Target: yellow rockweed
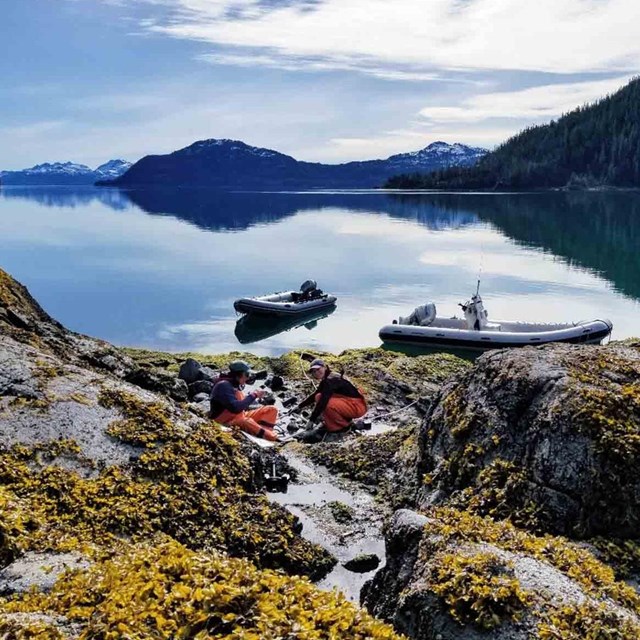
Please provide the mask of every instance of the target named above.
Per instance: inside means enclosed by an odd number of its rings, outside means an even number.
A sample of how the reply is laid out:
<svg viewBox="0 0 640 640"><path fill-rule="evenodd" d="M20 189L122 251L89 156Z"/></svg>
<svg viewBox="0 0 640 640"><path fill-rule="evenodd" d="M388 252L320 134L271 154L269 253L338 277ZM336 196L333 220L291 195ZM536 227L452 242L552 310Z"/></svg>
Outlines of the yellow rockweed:
<svg viewBox="0 0 640 640"><path fill-rule="evenodd" d="M307 579L289 577L269 570L261 571L245 560L233 559L217 554L195 553L173 540L165 539L129 547L127 551L113 558L97 562L85 571L70 573L60 578L49 593L28 593L0 603L0 634L4 631L1 614L12 612L44 612L61 615L81 626L80 640L172 638L176 639L242 638L249 640L275 640L281 638L302 638L306 640L348 638L355 640L402 640L391 628L350 603L338 591L320 592Z"/></svg>
<svg viewBox="0 0 640 640"><path fill-rule="evenodd" d="M472 623L483 629L491 629L499 625L506 619L516 620L520 618L524 609L531 603L531 596L524 591L514 576L511 566L493 554L484 552L468 556L459 554L443 554L434 561L434 567L430 579L430 589L445 601L452 616L462 624Z"/></svg>

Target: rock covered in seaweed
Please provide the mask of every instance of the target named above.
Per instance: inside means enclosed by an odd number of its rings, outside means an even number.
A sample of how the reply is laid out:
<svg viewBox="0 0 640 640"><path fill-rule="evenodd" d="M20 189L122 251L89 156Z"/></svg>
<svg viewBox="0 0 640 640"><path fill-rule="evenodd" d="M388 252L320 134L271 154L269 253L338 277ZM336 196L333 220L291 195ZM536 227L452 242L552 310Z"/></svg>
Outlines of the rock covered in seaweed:
<svg viewBox="0 0 640 640"><path fill-rule="evenodd" d="M229 608L220 628L261 636L265 629L277 634L303 627L307 638L335 637L343 630L354 637L398 639L390 627L376 621L335 594L322 594L311 585L286 574L302 574L319 579L336 561L327 551L299 537L300 523L280 506L269 503L261 492L254 449L247 442L172 400L171 394L153 393L127 381L137 369L154 370L154 365L135 361L111 345L66 331L43 312L20 285L0 271L0 363L8 384L2 384L0 399L0 563L18 570L27 554L50 553L59 558L68 553L80 553L92 566L59 578L52 587L52 596L40 591L0 599L0 636L59 638L120 636L128 630L145 635L144 625L151 625L159 638L167 628L206 629L219 623L208 607ZM189 566L209 563L230 581L222 590L215 586L203 601L203 577L194 567L193 584L178 570L178 556ZM154 590L155 598L130 599L135 612L122 610L121 589L134 584L132 570L152 572L142 580ZM274 591L283 596L278 607L267 597ZM299 600L308 603L305 612L294 606ZM265 605L252 609L254 595ZM97 603L92 598L98 585L101 591ZM194 596L181 607L185 592ZM30 387L35 393L22 393L22 384ZM146 386L149 379L134 378ZM231 621L230 612L240 613Z"/></svg>
<svg viewBox="0 0 640 640"><path fill-rule="evenodd" d="M60 631L72 623L83 638L304 638L308 640L323 640L329 638L368 638L372 640L403 640L391 628L350 603L337 591L321 592L305 579L289 577L277 572L257 570L250 562L214 553L195 553L172 539L162 538L133 545L126 542L117 555L99 559L87 570L68 573L57 580L48 593L31 593L0 604L0 635L9 638L40 638L59 639L72 637Z"/></svg>
<svg viewBox="0 0 640 640"><path fill-rule="evenodd" d="M508 518L525 527L587 538L594 535L634 537L640 529L640 475L636 472L640 447L640 350L618 345L598 347L556 344L541 348L495 351L479 357L473 368L445 384L424 423L420 435L420 470L424 481L419 504L450 504L499 518Z"/></svg>
<svg viewBox="0 0 640 640"><path fill-rule="evenodd" d="M640 636L640 595L624 582L616 581L612 570L600 562L588 551L561 538L528 534L507 523L501 523L450 508L437 508L422 514L406 510L397 510L388 528L386 542L387 563L363 589L362 601L374 615L393 624L396 630L415 640L449 640L457 638L468 640L505 640L611 638L634 640Z"/></svg>

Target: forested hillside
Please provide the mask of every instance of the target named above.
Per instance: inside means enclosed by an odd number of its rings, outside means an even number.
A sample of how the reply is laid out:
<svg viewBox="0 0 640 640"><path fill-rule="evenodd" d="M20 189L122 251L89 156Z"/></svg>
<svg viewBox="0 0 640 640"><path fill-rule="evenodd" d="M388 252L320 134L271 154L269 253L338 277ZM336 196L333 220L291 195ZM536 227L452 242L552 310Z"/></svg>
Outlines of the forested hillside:
<svg viewBox="0 0 640 640"><path fill-rule="evenodd" d="M530 127L508 140L483 158L474 166L469 168L455 167L426 174L406 174L391 178L385 186L393 188L504 189L546 188L567 186L577 188L604 185L623 187L640 187L640 79L636 78L613 95L605 97L594 104L583 106L546 125Z"/></svg>

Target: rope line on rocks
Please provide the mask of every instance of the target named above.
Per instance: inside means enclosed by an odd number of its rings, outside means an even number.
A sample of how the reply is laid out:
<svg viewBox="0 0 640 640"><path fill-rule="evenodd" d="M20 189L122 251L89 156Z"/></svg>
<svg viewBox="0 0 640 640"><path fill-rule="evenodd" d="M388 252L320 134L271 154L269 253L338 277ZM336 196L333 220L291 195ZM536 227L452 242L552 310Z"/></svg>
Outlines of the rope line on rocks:
<svg viewBox="0 0 640 640"><path fill-rule="evenodd" d="M367 416L372 420L377 420L381 418L388 417L395 414L405 410L416 404L421 400L419 398L404 406L386 413L384 413L374 416ZM366 415L365 413L365 417L367 417Z"/></svg>

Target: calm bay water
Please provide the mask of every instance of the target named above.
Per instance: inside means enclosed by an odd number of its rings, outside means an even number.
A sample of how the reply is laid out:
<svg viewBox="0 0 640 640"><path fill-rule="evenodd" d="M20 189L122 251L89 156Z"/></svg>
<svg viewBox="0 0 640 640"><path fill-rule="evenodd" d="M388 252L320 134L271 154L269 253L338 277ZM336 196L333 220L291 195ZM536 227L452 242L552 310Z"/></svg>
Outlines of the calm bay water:
<svg viewBox="0 0 640 640"><path fill-rule="evenodd" d="M473 292L480 272L481 291L490 318L555 322L608 317L614 322L613 339L640 335L640 193L475 194L428 194L355 192L321 193L225 193L198 189L142 191L101 189L4 187L0 192L0 266L24 283L50 314L71 329L123 345L175 351L224 352L242 348L258 354L277 354L297 347L337 351L348 347L379 346L378 329L399 315L406 315L417 305L433 299L440 315L453 315ZM284 326L236 326L234 298L293 288L312 277L320 287L339 296L337 310L328 316L265 338Z"/></svg>

